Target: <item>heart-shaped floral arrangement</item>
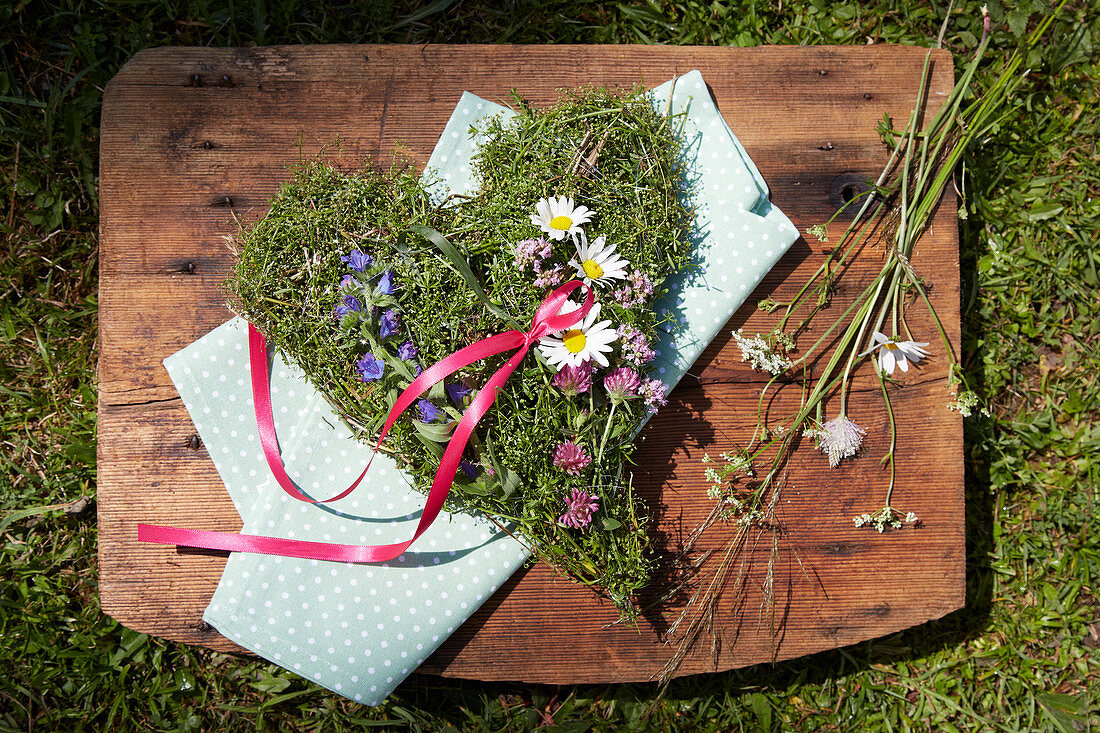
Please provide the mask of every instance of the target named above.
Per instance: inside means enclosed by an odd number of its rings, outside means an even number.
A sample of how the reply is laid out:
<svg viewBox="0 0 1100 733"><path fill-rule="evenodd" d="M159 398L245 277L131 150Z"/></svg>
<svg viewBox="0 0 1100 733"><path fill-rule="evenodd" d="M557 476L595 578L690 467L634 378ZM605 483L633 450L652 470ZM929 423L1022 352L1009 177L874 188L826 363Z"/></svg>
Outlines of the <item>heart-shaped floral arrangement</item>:
<svg viewBox="0 0 1100 733"><path fill-rule="evenodd" d="M242 234L240 260L228 283L231 305L301 368L363 442L373 444L394 401L422 370L477 341L513 329L525 331L549 292L575 279L592 290L595 302L585 316L567 329L543 335L502 388L465 448L451 494L452 506L477 508L503 524L541 557L580 581L604 590L624 612L649 578L647 508L632 492L629 466L638 425L664 402L666 386L648 371L661 325L651 305L667 275L684 267L691 254L686 235L691 218L683 203L675 121L657 112L640 91L625 96L590 89L566 93L553 108L538 111L518 100L518 113L507 122L493 117L478 129L480 147L474 163L479 189L475 195L439 198L407 167L347 175L320 161L303 166L274 199L268 215ZM482 359L434 386L401 416L383 443L424 490L433 483L444 449L464 411L509 354ZM577 309L586 290L580 286L559 313Z"/></svg>

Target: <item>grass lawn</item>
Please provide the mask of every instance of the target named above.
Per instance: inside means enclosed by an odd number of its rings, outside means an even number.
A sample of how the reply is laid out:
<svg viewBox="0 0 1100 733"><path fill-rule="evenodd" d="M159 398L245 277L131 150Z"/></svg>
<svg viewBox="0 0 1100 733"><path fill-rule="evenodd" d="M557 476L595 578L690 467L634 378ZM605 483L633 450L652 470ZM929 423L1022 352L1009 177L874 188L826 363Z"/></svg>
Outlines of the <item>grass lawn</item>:
<svg viewBox="0 0 1100 733"><path fill-rule="evenodd" d="M968 605L946 618L894 636L795 661L675 681L658 701L655 686L543 687L459 682L415 675L378 708L360 707L271 665L152 639L121 628L98 608L95 503L98 209L97 186L99 108L104 85L136 51L150 46L386 42L766 44L934 43L947 9L917 2L778 2L680 0L463 2L232 0L18 0L0 5L0 463L0 731L90 729L183 730L287 729L546 730L695 729L704 730L1091 730L1100 728L1100 542L1091 535L1093 512L1100 507L1100 122L1095 107L1100 90L1100 4L1073 0L1063 7L1045 42L1026 60L1031 72L1001 127L966 158L960 219L963 274L963 362L990 409L967 420ZM975 86L980 90L997 58L1014 49L1049 6L1036 0L1014 3L989 0L994 39ZM980 3L965 1L954 6L943 44L961 61L976 47L981 31Z"/></svg>

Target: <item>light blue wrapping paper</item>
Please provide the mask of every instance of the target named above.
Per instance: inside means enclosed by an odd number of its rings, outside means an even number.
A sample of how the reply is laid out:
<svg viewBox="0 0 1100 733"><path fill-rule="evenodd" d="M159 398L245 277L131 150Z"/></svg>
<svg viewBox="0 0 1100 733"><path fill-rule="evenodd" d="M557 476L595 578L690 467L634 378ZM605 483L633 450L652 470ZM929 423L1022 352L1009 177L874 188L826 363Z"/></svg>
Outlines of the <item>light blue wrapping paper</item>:
<svg viewBox="0 0 1100 733"><path fill-rule="evenodd" d="M357 565L233 553L203 618L222 634L255 653L343 695L368 704L378 704L502 584L528 558L524 547L482 516L445 513L407 553L389 564ZM699 71L694 71L652 90L654 108L675 112L686 143L682 161L692 187L689 204L695 208L695 266L665 282L668 290L656 306L672 325L655 346L659 376L671 389L798 235L788 219L770 204L763 179L713 104ZM305 504L286 495L271 476L257 438L248 371L247 324L234 318L166 360L165 364L240 515L245 533L352 544L382 544L407 539L414 531L425 496L413 490L403 471L384 455L375 459L370 475L353 495L328 505ZM270 379L275 418L288 474L311 495L330 496L351 482L363 467L369 448L356 441L298 369L276 356ZM476 188L471 161L477 145L469 126L490 114L512 115L512 111L465 92L426 166L425 180L436 180L433 194L470 193Z"/></svg>

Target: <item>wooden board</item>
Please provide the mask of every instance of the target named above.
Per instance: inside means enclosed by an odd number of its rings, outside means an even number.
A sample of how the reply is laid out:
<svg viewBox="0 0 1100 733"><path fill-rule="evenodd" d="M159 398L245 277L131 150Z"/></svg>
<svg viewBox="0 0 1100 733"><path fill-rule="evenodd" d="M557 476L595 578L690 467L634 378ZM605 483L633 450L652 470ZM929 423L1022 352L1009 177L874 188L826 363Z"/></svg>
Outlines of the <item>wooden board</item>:
<svg viewBox="0 0 1100 733"><path fill-rule="evenodd" d="M104 610L130 628L221 650L238 649L200 621L226 558L137 543L135 524L145 522L234 531L242 526L160 361L229 318L220 286L234 259L226 243L241 222L255 221L292 164L340 138L337 163L348 168L387 160L398 147L423 165L463 90L504 102L513 87L537 106L554 102L556 88L586 84L652 86L693 69L701 69L724 115L772 187L772 199L801 230L829 219L848 184L876 176L887 158L875 127L884 114L904 121L915 100L925 50L905 47L770 47L750 49L607 46L328 46L239 49L164 48L141 52L120 71L106 90L102 117L99 411L99 505L101 599ZM946 358L936 343L930 363L906 376L894 399L900 448L894 505L920 515L924 528L881 534L853 527L852 515L881 508L887 481L878 461L889 441L888 420L867 367L855 384L848 411L868 432L864 454L835 470L805 441L793 462L778 512L787 529L774 576L784 623L777 644L754 610L739 618L728 598L721 624L740 633L713 659L706 644L680 667L680 674L726 669L825 650L901 630L957 610L964 602L964 518L961 420L946 410ZM604 626L618 617L610 604L540 565L518 572L419 669L439 675L554 683L646 680L659 670L673 651L662 636L677 610L650 614L635 628ZM673 551L709 510L701 455L730 449L750 438L762 379L743 364L730 330L768 331L775 319L754 309L759 298L788 298L821 262L826 244L800 239L710 346L644 433L637 486L657 510L659 540ZM954 344L959 339L959 273L954 199L943 203L914 260ZM839 314L880 265L881 253L869 248L841 281L830 315ZM954 83L951 57L934 52L929 98L934 109ZM936 342L930 321L918 306L909 320L914 331ZM782 392L773 414L780 415L798 399L794 388ZM705 535L700 547L715 546L731 528L720 525ZM754 581L763 577L766 553L753 564ZM755 609L760 599L750 594L744 608ZM844 221L830 227L836 241Z"/></svg>

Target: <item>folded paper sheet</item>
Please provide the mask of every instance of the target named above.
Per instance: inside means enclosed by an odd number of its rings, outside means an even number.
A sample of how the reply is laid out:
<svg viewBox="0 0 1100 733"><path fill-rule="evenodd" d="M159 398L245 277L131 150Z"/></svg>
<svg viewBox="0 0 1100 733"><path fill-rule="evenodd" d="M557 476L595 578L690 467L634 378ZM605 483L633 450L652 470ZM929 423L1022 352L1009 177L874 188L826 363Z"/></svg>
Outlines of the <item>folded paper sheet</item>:
<svg viewBox="0 0 1100 733"><path fill-rule="evenodd" d="M369 704L379 703L526 560L525 548L482 516L444 514L415 545L395 562L373 565L331 563L233 553L204 618L224 635L261 656L348 697ZM783 213L771 207L763 179L714 106L700 73L692 72L652 90L653 105L661 111L669 110L683 129L685 165L695 217L696 266L666 282L669 289L656 306L674 325L656 346L658 374L672 388L798 235ZM243 532L338 543L380 544L407 539L415 528L424 496L413 490L401 469L383 455L375 460L370 477L349 497L325 506L301 503L284 494L268 471L256 433L248 371L246 323L235 318L164 361L243 521ZM271 380L275 417L288 474L308 492L330 496L357 476L370 448L355 440L297 368L276 358ZM487 115L511 113L508 109L464 93L428 163L425 175L438 195L474 191L471 161L477 147L469 126Z"/></svg>

